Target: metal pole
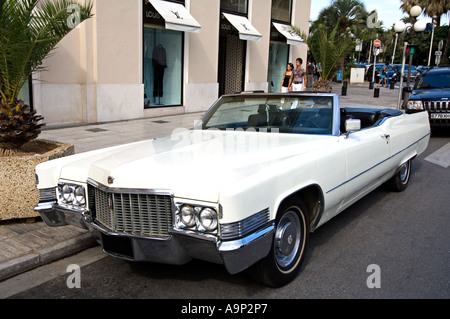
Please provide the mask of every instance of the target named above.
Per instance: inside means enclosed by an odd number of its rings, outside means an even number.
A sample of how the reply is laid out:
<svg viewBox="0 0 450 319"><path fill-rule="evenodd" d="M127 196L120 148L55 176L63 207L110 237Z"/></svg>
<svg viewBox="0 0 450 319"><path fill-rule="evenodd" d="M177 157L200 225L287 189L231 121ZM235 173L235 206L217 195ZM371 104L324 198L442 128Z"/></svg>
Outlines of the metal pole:
<svg viewBox="0 0 450 319"><path fill-rule="evenodd" d="M394 64L395 55L396 49L398 38L398 33L396 33L394 48L392 57L392 61L391 64Z"/></svg>
<svg viewBox="0 0 450 319"><path fill-rule="evenodd" d="M434 28L436 27L436 21L437 17L435 16L433 16L433 18L432 22L433 28L431 32L431 40L430 49L430 53L428 57L428 66L430 66L431 62L431 54L433 51L434 32Z"/></svg>
<svg viewBox="0 0 450 319"><path fill-rule="evenodd" d="M430 66L432 53L432 50L434 38L434 33L435 29L434 24L433 22L432 33L431 40L430 49L429 53L428 66Z"/></svg>
<svg viewBox="0 0 450 319"><path fill-rule="evenodd" d="M408 72L407 79L407 84L408 88L410 87L411 69L412 69L413 55L411 54L410 53L409 58ZM415 42L415 35L413 35L412 38L411 46L414 46Z"/></svg>
<svg viewBox="0 0 450 319"><path fill-rule="evenodd" d="M374 61L373 68L372 81L375 85L375 78L376 66L377 52L378 48L374 48ZM378 37L377 38L378 40Z"/></svg>
<svg viewBox="0 0 450 319"><path fill-rule="evenodd" d="M400 80L400 84L398 98L397 109L399 110L401 109L401 105L403 90L403 77L406 60L406 49L408 45L408 42L405 42L404 44L402 61L401 74Z"/></svg>

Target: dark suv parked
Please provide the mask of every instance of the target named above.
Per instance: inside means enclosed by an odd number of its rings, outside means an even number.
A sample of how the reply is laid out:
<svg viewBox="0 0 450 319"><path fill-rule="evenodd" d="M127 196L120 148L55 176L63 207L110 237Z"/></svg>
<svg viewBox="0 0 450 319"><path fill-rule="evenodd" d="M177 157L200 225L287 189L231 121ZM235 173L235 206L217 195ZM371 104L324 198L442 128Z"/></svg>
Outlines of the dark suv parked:
<svg viewBox="0 0 450 319"><path fill-rule="evenodd" d="M450 68L436 68L423 73L415 84L407 105L407 112L413 112L423 110L428 111L430 116L430 125L434 127L450 127Z"/></svg>

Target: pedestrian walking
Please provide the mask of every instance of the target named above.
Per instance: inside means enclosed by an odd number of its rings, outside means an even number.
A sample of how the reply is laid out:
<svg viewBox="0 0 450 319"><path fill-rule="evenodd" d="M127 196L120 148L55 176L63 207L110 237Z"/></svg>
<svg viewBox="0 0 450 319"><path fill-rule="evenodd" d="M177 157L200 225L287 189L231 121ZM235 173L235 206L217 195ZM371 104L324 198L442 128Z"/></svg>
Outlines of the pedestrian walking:
<svg viewBox="0 0 450 319"><path fill-rule="evenodd" d="M387 69L388 63L385 63L385 65L380 71L380 78L379 82L377 86L378 87L379 87L381 83L383 88L383 86L382 82L384 81L384 85L385 83L387 89L388 85L388 71Z"/></svg>
<svg viewBox="0 0 450 319"><path fill-rule="evenodd" d="M296 61L296 67L293 71L294 76L293 81L292 87L292 91L302 91L306 90L304 85L307 81L306 76L306 71L302 66L303 61L301 58L297 58Z"/></svg>

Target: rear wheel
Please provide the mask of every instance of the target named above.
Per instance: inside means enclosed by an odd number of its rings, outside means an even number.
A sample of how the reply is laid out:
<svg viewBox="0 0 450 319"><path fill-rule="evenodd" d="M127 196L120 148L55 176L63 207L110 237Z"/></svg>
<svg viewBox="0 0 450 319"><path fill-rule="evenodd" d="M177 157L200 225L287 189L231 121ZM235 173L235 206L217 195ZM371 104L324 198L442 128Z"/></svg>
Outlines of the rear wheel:
<svg viewBox="0 0 450 319"><path fill-rule="evenodd" d="M411 167L411 160L408 160L400 166L399 170L387 183L387 184L391 190L396 192L400 192L404 191L407 187L410 179Z"/></svg>
<svg viewBox="0 0 450 319"><path fill-rule="evenodd" d="M276 227L272 247L269 255L257 263L252 270L258 279L263 283L271 287L280 287L285 285L292 281L299 274L304 259L309 237L309 230L308 215L306 207L302 202L290 202L280 207L276 223Z"/></svg>

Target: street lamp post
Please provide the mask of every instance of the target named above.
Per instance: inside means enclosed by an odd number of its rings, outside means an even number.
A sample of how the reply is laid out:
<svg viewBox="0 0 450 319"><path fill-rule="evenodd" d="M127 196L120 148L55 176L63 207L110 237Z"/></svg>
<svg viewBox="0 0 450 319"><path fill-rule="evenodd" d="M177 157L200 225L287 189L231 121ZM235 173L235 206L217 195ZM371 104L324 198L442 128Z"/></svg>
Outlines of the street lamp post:
<svg viewBox="0 0 450 319"><path fill-rule="evenodd" d="M412 22L406 24L402 21L398 21L394 26L395 32L400 33L404 33L410 37L411 41L411 46L414 46L415 42L415 38L418 33L425 31L427 23L424 21L417 20L417 18L422 12L422 8L418 5L412 7L410 11L410 21ZM407 80L407 87L410 88L410 81L412 62L413 56L412 53L409 57L408 73ZM403 77L403 74L400 75Z"/></svg>
<svg viewBox="0 0 450 319"><path fill-rule="evenodd" d="M432 18L432 32L430 48L429 55L428 63L428 67L430 66L431 62L432 50L433 46L434 36L435 29L437 25L437 18L438 18L435 14Z"/></svg>

